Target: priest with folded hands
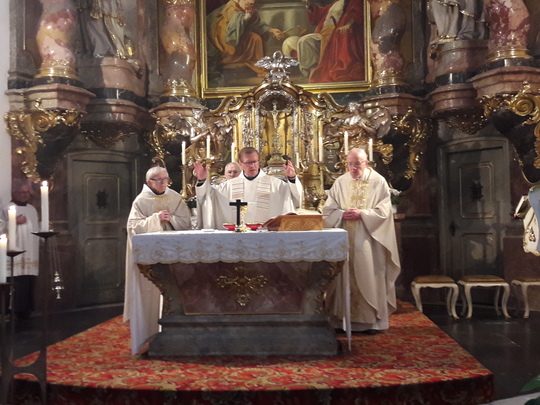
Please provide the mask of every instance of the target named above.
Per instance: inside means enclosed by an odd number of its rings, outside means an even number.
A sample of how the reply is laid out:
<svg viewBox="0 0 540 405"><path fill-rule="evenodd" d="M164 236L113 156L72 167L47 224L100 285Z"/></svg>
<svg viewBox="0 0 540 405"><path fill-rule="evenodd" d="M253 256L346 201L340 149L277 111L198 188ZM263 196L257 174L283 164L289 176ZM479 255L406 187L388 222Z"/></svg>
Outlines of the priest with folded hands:
<svg viewBox="0 0 540 405"><path fill-rule="evenodd" d="M194 171L198 180L196 188L197 201L203 201L206 206L202 220L203 228L209 228L222 229L223 223L236 223L237 213L237 208L229 204L238 200L248 203L245 219L245 223L263 223L273 217L295 211L295 207L299 206L302 199L302 187L296 176L294 167L290 161L283 167L287 177L286 181L265 173L259 167L259 152L254 147L245 147L239 151L238 159L243 172L238 176L213 187L207 179L209 170L197 161L194 166Z"/></svg>
<svg viewBox="0 0 540 405"><path fill-rule="evenodd" d="M127 225L128 234L126 252L126 281L124 311L124 322L130 321L132 355L140 352L146 340L159 331L160 293L157 287L144 276L138 268L132 250L131 240L133 235L138 234L171 230L184 230L191 229L190 211L180 194L168 187L170 179L167 170L162 167L151 167L146 174L146 182L141 192L133 202Z"/></svg>
<svg viewBox="0 0 540 405"><path fill-rule="evenodd" d="M400 264L391 203L389 187L385 178L369 167L366 152L362 149L352 149L347 156L348 172L339 177L328 192L328 197L323 209L325 227L338 227L348 231L350 251L348 259L344 267L343 272L348 272L350 279L350 303L351 331L367 334L375 334L389 328L389 315L396 310L396 299L395 282L400 272ZM336 327L340 327L345 316L347 298L339 286L343 281L341 272L332 282L327 291L326 302L330 313L335 317Z"/></svg>

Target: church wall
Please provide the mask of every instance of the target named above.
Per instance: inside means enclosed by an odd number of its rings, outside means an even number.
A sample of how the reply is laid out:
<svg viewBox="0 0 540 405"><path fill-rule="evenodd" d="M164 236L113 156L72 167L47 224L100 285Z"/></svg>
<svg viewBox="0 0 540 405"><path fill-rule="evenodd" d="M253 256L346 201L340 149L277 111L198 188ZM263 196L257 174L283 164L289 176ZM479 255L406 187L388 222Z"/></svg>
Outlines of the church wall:
<svg viewBox="0 0 540 405"><path fill-rule="evenodd" d="M0 125L0 173L4 173L0 178L0 205L3 205L10 200L11 192L11 159L10 138L5 126ZM7 89L7 73L9 69L9 58L3 57L0 61L0 113L6 113L9 109L9 101L5 93ZM9 2L5 1L0 3L0 38L10 38ZM10 41L4 40L0 42L0 55L9 55Z"/></svg>
<svg viewBox="0 0 540 405"><path fill-rule="evenodd" d="M83 183L76 189L69 189L70 179L70 157L74 154L85 156L93 153L104 154L124 154L133 158L136 162L136 169L131 179L126 178L122 181L135 183L128 201L132 201L141 189L146 169L150 164L141 150L139 139L135 136L131 136L107 150L97 146L79 134L66 152L55 173L55 186L50 195L51 200L56 203L51 205L50 216L53 228L60 233L55 237L57 244L56 252L64 284L62 299L54 302L54 310L69 309L82 306L117 303L122 301L118 294L114 295L107 294L106 290L117 289L123 289L123 279L120 286L103 285L98 282L94 284L95 279L100 277L99 273L91 274L96 270L91 267L84 268L84 245L81 246L79 228L84 225L82 220L73 220L75 193L81 193L84 188ZM111 245L99 254L111 261L117 254L123 258L125 245L120 252L115 251L115 246ZM87 236L97 241L103 238L106 244L107 233L105 229ZM117 225L122 234L126 234L126 218ZM106 167L96 167L96 172L107 172ZM124 270L123 265L117 270L123 274ZM100 261L100 257L94 257L88 259ZM38 294L44 288L38 288ZM88 171L88 175L92 175L92 171ZM114 160L111 155L111 165ZM88 197L93 200L94 195Z"/></svg>
<svg viewBox="0 0 540 405"><path fill-rule="evenodd" d="M438 225L437 218L437 183L435 143L435 134L432 134L426 151L422 156L420 168L415 175L411 188L399 196L398 212L406 215L401 224L401 244L400 251L402 263L402 273L398 281L401 288L397 290L402 292L401 298L412 300L409 285L416 276L430 274L438 274L440 270ZM437 295L426 295L426 300L439 300Z"/></svg>
<svg viewBox="0 0 540 405"><path fill-rule="evenodd" d="M400 296L410 299L409 284L416 275L439 274L442 270L440 251L446 247L441 245L438 184L439 180L437 148L442 144L466 138L470 136L448 127L440 120L435 126L427 144L427 149L421 156L419 169L415 174L410 188L401 195L398 211L406 217L399 222L403 271L398 281ZM133 198L140 189L144 172L151 163L141 134L133 134L110 147L102 148L78 134L59 163L54 176L55 186L51 193L51 220L55 229L61 233L57 236L59 258L65 285L62 301L55 304L63 309L80 305L77 289L80 281L74 268L79 264L77 242L69 216L71 200L68 188L69 166L69 154L102 151L119 152L135 156L138 161L136 180L137 187L133 192ZM159 97L164 88L164 52L160 43L160 17L156 7L164 6L161 1L153 2L137 0L137 7L131 7L131 1L123 0L127 20L126 33L135 43L135 57L144 66L141 79L148 107L159 104ZM427 64L431 62L427 54L430 28L425 14L426 9L425 0L403 0L402 4L407 11L407 26L400 45L407 66L406 77L412 94L418 95L420 100L429 92L426 78ZM24 80L29 80L35 75L40 64L39 53L35 39L41 6L39 0L26 0L28 6L25 26L24 41L19 36L13 43L11 52L7 49L10 45L9 41L0 41L5 54L11 53L11 67L7 57L0 64L0 72L4 72L4 85L10 81L6 79L8 70L16 72L10 76L11 84L20 84L19 88L23 87ZM521 221L508 219L506 226L502 250L505 275L508 279L515 275L534 275L540 258L524 253L521 247L522 227ZM521 170L510 144L509 150L510 190L510 204L512 209L529 187L521 174ZM13 152L15 145L3 126L0 130L0 145L12 145L12 156L7 148L0 148L0 168L7 172L13 167L15 177L20 176L21 158ZM529 40L529 47L534 55L540 54L540 43L537 39L540 28L540 4L535 0L526 0L533 22ZM342 92L333 95L337 103L343 105L362 98L365 94L354 92ZM5 176L0 179L0 202L6 202L9 195L9 179ZM9 24L8 2L4 1L1 6L5 12L0 14L0 30L8 30ZM272 1L266 1L263 10L270 21L275 13ZM209 99L200 101L211 108L216 108L221 100ZM7 96L0 98L0 111L9 111ZM11 21L21 22L21 10L12 10ZM540 310L540 293L533 293L533 307ZM490 127L474 135L489 137L496 131ZM437 300L441 298L437 292L426 292L427 299ZM12 5L19 0L11 0Z"/></svg>

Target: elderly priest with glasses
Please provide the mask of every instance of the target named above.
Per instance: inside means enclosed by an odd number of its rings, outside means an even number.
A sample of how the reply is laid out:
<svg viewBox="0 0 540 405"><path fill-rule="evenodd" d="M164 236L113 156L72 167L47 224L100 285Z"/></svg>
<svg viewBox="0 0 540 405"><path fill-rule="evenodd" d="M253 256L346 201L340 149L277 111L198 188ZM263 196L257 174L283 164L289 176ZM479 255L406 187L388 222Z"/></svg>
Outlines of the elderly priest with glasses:
<svg viewBox="0 0 540 405"><path fill-rule="evenodd" d="M168 187L169 179L167 170L162 167L151 167L146 174L146 182L141 192L134 200L127 224L128 235L126 253L126 281L124 311L124 322L130 321L132 354L136 354L144 348L144 342L158 331L158 323L160 308L160 293L156 286L143 276L139 270L132 253L131 237L136 234L172 230L186 230L191 228L190 211L180 194Z"/></svg>
<svg viewBox="0 0 540 405"><path fill-rule="evenodd" d="M233 201L240 200L248 203L245 219L246 223L263 223L273 217L295 211L302 200L302 186L296 176L294 167L290 161L283 167L287 177L286 181L265 173L259 167L259 152L254 147L245 147L239 151L239 162L242 172L238 177L230 179L214 187L207 182L208 170L199 162L195 162L194 171L198 180L196 190L198 201L202 201L209 206L205 207L204 214L202 219L204 228L214 228L221 229L224 223L236 223L237 207L229 205Z"/></svg>
<svg viewBox="0 0 540 405"><path fill-rule="evenodd" d="M375 334L389 328L389 315L396 310L396 299L395 282L400 272L400 264L389 189L386 179L368 166L368 158L364 149L352 149L348 154L346 159L348 171L337 179L328 193L328 198L323 209L325 227L339 227L348 231L350 254L343 270L350 275L350 310L352 331L367 334ZM336 327L341 326L347 298L339 287L343 272L333 280L327 292L326 301L330 313L335 316Z"/></svg>

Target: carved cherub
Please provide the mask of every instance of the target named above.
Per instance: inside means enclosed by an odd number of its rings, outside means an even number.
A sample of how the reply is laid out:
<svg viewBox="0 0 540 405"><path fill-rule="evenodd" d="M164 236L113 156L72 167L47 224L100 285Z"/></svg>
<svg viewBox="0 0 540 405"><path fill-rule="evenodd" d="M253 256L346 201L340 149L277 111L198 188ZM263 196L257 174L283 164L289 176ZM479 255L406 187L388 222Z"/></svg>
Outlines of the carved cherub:
<svg viewBox="0 0 540 405"><path fill-rule="evenodd" d="M350 102L347 107L347 111L350 115L343 122L345 126L350 127L354 131L359 129L359 132L365 132L370 136L374 136L380 138L387 134L391 126L391 115L385 107L376 107L367 109L361 104L357 102Z"/></svg>
<svg viewBox="0 0 540 405"><path fill-rule="evenodd" d="M211 134L211 131L203 117L204 111L205 110L193 108L192 110L193 116L193 122L192 126L193 130L190 136L191 143L194 143L200 139L204 136Z"/></svg>

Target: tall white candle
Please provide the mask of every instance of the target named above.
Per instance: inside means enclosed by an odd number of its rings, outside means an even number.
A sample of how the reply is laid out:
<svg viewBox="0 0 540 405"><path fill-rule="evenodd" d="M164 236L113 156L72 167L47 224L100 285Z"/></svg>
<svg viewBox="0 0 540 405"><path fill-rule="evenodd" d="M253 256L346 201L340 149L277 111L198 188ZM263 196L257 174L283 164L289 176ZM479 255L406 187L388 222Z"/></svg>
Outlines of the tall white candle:
<svg viewBox="0 0 540 405"><path fill-rule="evenodd" d="M231 144L231 162L235 162L236 160L236 146L234 140Z"/></svg>
<svg viewBox="0 0 540 405"><path fill-rule="evenodd" d="M41 232L49 232L49 190L47 181L43 181L40 189L41 191L41 216L42 220L41 225Z"/></svg>
<svg viewBox="0 0 540 405"><path fill-rule="evenodd" d="M349 150L348 139L348 133L346 130L344 133L344 153L347 154Z"/></svg>
<svg viewBox="0 0 540 405"><path fill-rule="evenodd" d="M16 215L17 215L16 211L16 207L15 205L11 205L8 209L8 249L12 251L16 250Z"/></svg>
<svg viewBox="0 0 540 405"><path fill-rule="evenodd" d="M323 140L322 136L319 136L319 162L323 162Z"/></svg>
<svg viewBox="0 0 540 405"><path fill-rule="evenodd" d="M300 167L300 159L299 154L300 153L296 152L296 163L297 167Z"/></svg>
<svg viewBox="0 0 540 405"><path fill-rule="evenodd" d="M181 152L182 164L185 165L186 165L186 141L182 141L182 147Z"/></svg>
<svg viewBox="0 0 540 405"><path fill-rule="evenodd" d="M372 161L373 161L373 142L372 138L369 138L368 145L368 152L369 160Z"/></svg>
<svg viewBox="0 0 540 405"><path fill-rule="evenodd" d="M6 283L7 279L7 239L5 234L1 234L3 235L0 235L0 283Z"/></svg>
<svg viewBox="0 0 540 405"><path fill-rule="evenodd" d="M210 142L210 135L207 135L206 140L206 158L209 159L210 159L211 155Z"/></svg>

